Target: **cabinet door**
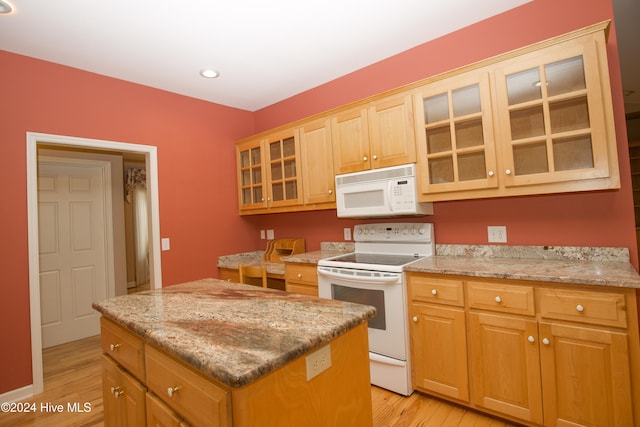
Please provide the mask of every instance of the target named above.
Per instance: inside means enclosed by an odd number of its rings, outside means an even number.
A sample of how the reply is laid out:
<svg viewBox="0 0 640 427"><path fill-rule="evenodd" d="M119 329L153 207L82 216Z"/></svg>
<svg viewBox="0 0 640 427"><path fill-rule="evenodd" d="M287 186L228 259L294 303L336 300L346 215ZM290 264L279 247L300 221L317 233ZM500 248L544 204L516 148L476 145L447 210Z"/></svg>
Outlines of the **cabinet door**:
<svg viewBox="0 0 640 427"><path fill-rule="evenodd" d="M410 325L411 347L413 374L413 383L416 388L429 392L433 392L465 402L469 402L466 331L464 309L426 305L412 304L410 308L411 321Z"/></svg>
<svg viewBox="0 0 640 427"><path fill-rule="evenodd" d="M301 154L301 163L303 166L303 183L304 203L307 204L335 202L335 182L333 164L333 154L331 136L330 119L321 119L304 125L299 130Z"/></svg>
<svg viewBox="0 0 640 427"><path fill-rule="evenodd" d="M488 72L471 72L463 75L448 78L421 88L415 94L416 127L417 131L421 192L427 194L489 188L495 188L499 185L496 173L496 157Z"/></svg>
<svg viewBox="0 0 640 427"><path fill-rule="evenodd" d="M334 170L336 174L342 174L367 170L371 168L371 162L369 154L369 139L368 118L367 109L364 107L356 107L356 108L340 113L332 117L331 122L332 139L334 158Z"/></svg>
<svg viewBox="0 0 640 427"><path fill-rule="evenodd" d="M388 98L377 101L369 107L368 115L370 132L370 155L372 168L379 168L414 163L416 159L415 126L414 126L412 98L411 94L404 95Z"/></svg>
<svg viewBox="0 0 640 427"><path fill-rule="evenodd" d="M496 68L497 106L501 124L500 145L505 168L500 171L507 187L610 177L608 145L616 146L615 134L612 127L610 90L604 46L598 46L594 38L585 40L568 42L506 61ZM599 49L604 53L599 56Z"/></svg>
<svg viewBox="0 0 640 427"><path fill-rule="evenodd" d="M147 414L147 427L180 427L183 420L172 410L167 406L156 396L148 393L146 396Z"/></svg>
<svg viewBox="0 0 640 427"><path fill-rule="evenodd" d="M102 364L103 393L105 426L112 427L137 426L141 426L145 425L146 414L145 405L145 395L146 389L134 378L119 367L109 356L102 355Z"/></svg>
<svg viewBox="0 0 640 427"><path fill-rule="evenodd" d="M547 425L596 426L633 426L632 405L628 346L626 333L575 326L540 322L540 337L542 341L540 348L545 406L544 415Z"/></svg>
<svg viewBox="0 0 640 427"><path fill-rule="evenodd" d="M470 368L474 379L471 394L472 402L479 406L533 423L542 424L542 398L537 323L534 319L514 316L487 314L472 311L469 315L469 332L471 363Z"/></svg>
<svg viewBox="0 0 640 427"><path fill-rule="evenodd" d="M268 193L267 196L267 203L269 208L302 204L302 197L299 152L300 154L299 142L294 130L287 130L269 136L265 141L264 148L266 150L267 178Z"/></svg>
<svg viewBox="0 0 640 427"><path fill-rule="evenodd" d="M239 199L239 210L261 209L266 207L265 174L265 168L263 162L263 148L261 139L257 139L242 143L237 145L237 160Z"/></svg>

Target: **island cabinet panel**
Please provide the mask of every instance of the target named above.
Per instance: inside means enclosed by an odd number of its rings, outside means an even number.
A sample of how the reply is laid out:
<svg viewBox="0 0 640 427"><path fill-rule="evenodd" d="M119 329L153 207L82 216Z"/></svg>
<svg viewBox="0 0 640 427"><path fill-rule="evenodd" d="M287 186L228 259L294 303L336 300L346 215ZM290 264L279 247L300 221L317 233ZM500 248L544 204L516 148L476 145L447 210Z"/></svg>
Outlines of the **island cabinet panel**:
<svg viewBox="0 0 640 427"><path fill-rule="evenodd" d="M148 393L146 395L147 419L147 427L180 427L186 425L181 417L166 405L155 395Z"/></svg>
<svg viewBox="0 0 640 427"><path fill-rule="evenodd" d="M418 390L530 426L640 426L640 334L638 326L637 294L634 288L472 277L409 271L407 275L413 384ZM468 397L463 393L468 385Z"/></svg>
<svg viewBox="0 0 640 427"><path fill-rule="evenodd" d="M305 354L279 369L242 388L233 390L233 411L234 427L280 427L373 426L368 347L368 329L366 323L362 323L330 342L331 367L308 380L307 373L308 358L318 350Z"/></svg>
<svg viewBox="0 0 640 427"><path fill-rule="evenodd" d="M102 360L103 398L105 417L105 426L112 427L141 426L145 425L146 415L145 400L146 388L133 377L121 368L109 356L103 355Z"/></svg>
<svg viewBox="0 0 640 427"><path fill-rule="evenodd" d="M151 346L147 344L146 355L147 387L152 392L183 417L192 426L231 426L231 401L229 391L216 385L212 381L195 372L189 367Z"/></svg>
<svg viewBox="0 0 640 427"><path fill-rule="evenodd" d="M101 343L102 351L107 354L134 376L143 382L145 380L144 357L144 341L139 337L129 331L102 317L101 318Z"/></svg>

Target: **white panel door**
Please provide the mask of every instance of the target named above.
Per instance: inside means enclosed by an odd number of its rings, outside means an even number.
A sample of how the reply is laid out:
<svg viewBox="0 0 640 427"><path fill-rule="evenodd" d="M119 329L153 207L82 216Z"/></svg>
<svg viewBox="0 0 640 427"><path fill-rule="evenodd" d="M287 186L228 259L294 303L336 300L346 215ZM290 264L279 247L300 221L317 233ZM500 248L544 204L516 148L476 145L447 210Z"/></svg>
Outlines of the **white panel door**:
<svg viewBox="0 0 640 427"><path fill-rule="evenodd" d="M90 162L39 161L38 179L40 288L43 349L49 347L99 334L99 315L91 306L92 302L107 298L108 292L107 255L108 251L107 222L110 218L107 212L107 178L105 174L105 166Z"/></svg>

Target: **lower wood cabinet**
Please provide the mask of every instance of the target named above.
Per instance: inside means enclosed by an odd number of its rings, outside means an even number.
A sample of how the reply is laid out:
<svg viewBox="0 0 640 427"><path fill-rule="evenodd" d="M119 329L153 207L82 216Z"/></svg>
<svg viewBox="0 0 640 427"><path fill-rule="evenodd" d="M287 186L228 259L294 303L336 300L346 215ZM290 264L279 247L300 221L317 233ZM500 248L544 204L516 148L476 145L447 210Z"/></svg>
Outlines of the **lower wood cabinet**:
<svg viewBox="0 0 640 427"><path fill-rule="evenodd" d="M103 354L103 392L106 426L154 427L199 426L275 427L286 426L369 426L373 424L372 416L367 323L362 323L328 342L324 347L328 348L331 360L328 368L315 376L309 378L307 357L320 349L315 349L294 359L287 364L241 387L235 388L222 384L109 320L101 318L104 342L110 342L116 349L123 338L131 339L142 344L143 368L134 375L108 353ZM125 356L139 353L127 351Z"/></svg>
<svg viewBox="0 0 640 427"><path fill-rule="evenodd" d="M102 360L103 396L103 400L105 415L109 413L109 416L105 416L104 424L108 427L135 426L141 426L145 425L146 416L145 401L146 388L131 375L124 370L115 362L109 356L103 355Z"/></svg>
<svg viewBox="0 0 640 427"><path fill-rule="evenodd" d="M285 285L286 291L296 293L314 296L318 296L318 289L317 268L317 264L295 263L285 263Z"/></svg>
<svg viewBox="0 0 640 427"><path fill-rule="evenodd" d="M632 289L504 280L481 281L474 278L416 273L408 273L411 352L414 387L419 390L530 426L640 426L640 352L636 290ZM444 298L444 289L448 289L449 298Z"/></svg>

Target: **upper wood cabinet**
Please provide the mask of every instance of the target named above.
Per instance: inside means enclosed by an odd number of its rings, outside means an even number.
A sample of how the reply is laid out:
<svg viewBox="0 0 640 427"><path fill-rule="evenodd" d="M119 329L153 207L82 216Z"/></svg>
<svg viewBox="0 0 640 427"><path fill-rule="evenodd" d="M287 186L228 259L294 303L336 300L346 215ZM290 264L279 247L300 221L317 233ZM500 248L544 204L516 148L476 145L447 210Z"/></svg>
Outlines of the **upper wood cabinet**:
<svg viewBox="0 0 640 427"><path fill-rule="evenodd" d="M606 32L609 23L602 23L506 54L462 71L453 72L416 90L415 103L418 143L421 201L429 201L508 196L619 188L617 150L606 51Z"/></svg>
<svg viewBox="0 0 640 427"><path fill-rule="evenodd" d="M335 184L333 162L333 154L331 134L330 120L322 118L305 124L298 129L299 135L301 152L303 199L305 204L335 203Z"/></svg>
<svg viewBox="0 0 640 427"><path fill-rule="evenodd" d="M416 155L412 99L410 92L386 98L337 113L331 117L331 122L334 156L335 174L341 174L416 162Z"/></svg>
<svg viewBox="0 0 640 427"><path fill-rule="evenodd" d="M560 182L609 177L616 165L610 165L608 145L615 145L608 71L600 65L606 64L604 33L591 35L506 61L495 69L497 108L501 123L499 130L500 147L504 163L501 172L506 187Z"/></svg>
<svg viewBox="0 0 640 427"><path fill-rule="evenodd" d="M489 78L489 74L485 69L450 77L418 89L415 94L415 118L417 125L418 165L422 193L427 194L465 190L497 188L498 184L496 156L494 138L494 122L492 112Z"/></svg>
<svg viewBox="0 0 640 427"><path fill-rule="evenodd" d="M239 200L240 210L265 209L270 209L297 205L302 203L301 179L300 170L300 150L298 138L295 129L287 129L256 139L246 140L237 144L237 164L239 188Z"/></svg>

